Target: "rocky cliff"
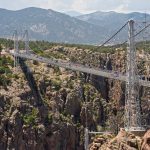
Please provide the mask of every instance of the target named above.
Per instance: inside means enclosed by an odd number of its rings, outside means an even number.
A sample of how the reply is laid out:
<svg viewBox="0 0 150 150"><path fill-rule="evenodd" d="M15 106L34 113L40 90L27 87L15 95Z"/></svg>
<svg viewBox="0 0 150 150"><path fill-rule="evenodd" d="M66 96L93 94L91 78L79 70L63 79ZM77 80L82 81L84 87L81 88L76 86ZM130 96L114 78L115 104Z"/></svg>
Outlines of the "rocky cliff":
<svg viewBox="0 0 150 150"><path fill-rule="evenodd" d="M84 149L84 128L86 125L86 120L89 130L98 131L108 130L112 129L112 132L116 133L123 124L124 101L125 95L125 83L118 81L71 71L65 69L47 65L41 63L28 61L20 61L21 66L17 70L14 68L10 68L14 76L11 76L9 84L0 85L0 149L31 150L80 150ZM53 47L49 50L46 50L43 55L49 57L57 57L57 59L65 59L65 61L72 61L79 62L85 65L91 65L91 67L98 67L110 70L118 70L121 72L125 72L125 51L117 51L113 54L96 52L92 53L87 49L83 50L83 49L63 47ZM142 108L143 114L146 114L146 122L148 122L149 114L148 98L148 94L143 94L150 91L147 87L141 89ZM108 143L113 138L113 134L108 137ZM143 140L147 144L149 140ZM102 143L107 143L104 139Z"/></svg>
<svg viewBox="0 0 150 150"><path fill-rule="evenodd" d="M93 141L93 142L89 147L90 150L149 150L150 148L150 130L148 130L145 134L143 138L132 133L126 132L125 130L121 129L121 130L115 138L112 134L102 135L97 136Z"/></svg>

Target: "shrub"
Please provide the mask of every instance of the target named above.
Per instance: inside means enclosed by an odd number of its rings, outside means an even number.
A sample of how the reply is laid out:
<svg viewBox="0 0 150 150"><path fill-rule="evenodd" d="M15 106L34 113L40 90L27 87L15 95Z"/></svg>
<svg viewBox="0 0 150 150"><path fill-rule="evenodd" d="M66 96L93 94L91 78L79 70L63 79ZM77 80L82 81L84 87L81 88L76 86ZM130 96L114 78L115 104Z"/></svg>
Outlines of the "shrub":
<svg viewBox="0 0 150 150"><path fill-rule="evenodd" d="M59 90L60 90L62 82L60 81L62 80L55 80L57 79L51 81L51 85L54 89L58 91Z"/></svg>
<svg viewBox="0 0 150 150"><path fill-rule="evenodd" d="M27 114L26 113L23 117L23 120L26 125L30 125L34 126L36 123L36 122L38 111L36 108L33 108L31 112Z"/></svg>

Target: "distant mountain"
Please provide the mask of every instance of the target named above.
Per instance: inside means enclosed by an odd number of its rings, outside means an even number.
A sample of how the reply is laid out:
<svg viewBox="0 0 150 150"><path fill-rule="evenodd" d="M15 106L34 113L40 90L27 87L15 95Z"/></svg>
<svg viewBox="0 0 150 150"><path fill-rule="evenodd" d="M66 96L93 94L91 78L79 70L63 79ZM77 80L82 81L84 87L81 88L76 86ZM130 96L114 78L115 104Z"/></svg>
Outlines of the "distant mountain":
<svg viewBox="0 0 150 150"><path fill-rule="evenodd" d="M57 12L49 9L49 10L38 8L30 7L32 8L28 8L16 11L12 11L3 9L0 9L0 20L1 18L0 25L0 36L2 37L6 35L10 35L14 29L21 31L25 29L28 29L32 39L42 40L46 40L56 42L77 43L84 43L89 44L98 43L102 41L102 39L104 39L106 35L105 34L101 35L98 33L102 33L104 29L103 28L99 28L99 26L88 23L89 22L82 21L73 17L68 16L68 15Z"/></svg>
<svg viewBox="0 0 150 150"><path fill-rule="evenodd" d="M114 32L118 29L125 23L129 20L132 19L133 19L138 22L138 21L143 22L145 22L145 13L143 13L135 12L126 14L124 13L119 13L112 11L108 12L104 12L98 11L90 14L82 15L75 17L83 21L85 21L92 24L96 25L100 25L99 26L109 30L109 32L113 33ZM150 14L146 14L146 17L147 21L150 21ZM141 24L143 23L139 24L139 25L143 25Z"/></svg>
<svg viewBox="0 0 150 150"><path fill-rule="evenodd" d="M82 13L75 11L66 11L68 12L63 12L66 14L73 17L84 15Z"/></svg>
<svg viewBox="0 0 150 150"><path fill-rule="evenodd" d="M30 30L29 31L30 39L35 40L45 40L55 42L75 43L90 44L99 44L106 40L107 38L115 32L128 20L132 18L136 20L144 21L145 14L141 13L136 13L125 14L113 12L97 12L85 15L81 15L76 17L72 17L68 15L58 12L54 11L50 9L49 10L38 8L30 7L32 8L28 8L16 11L4 10L6 9L0 9L0 37L6 37L12 34L12 31L16 29L21 32L26 29ZM127 39L127 30L123 32L119 36L118 40L123 41L121 40ZM147 13L147 20L150 20L150 15Z"/></svg>

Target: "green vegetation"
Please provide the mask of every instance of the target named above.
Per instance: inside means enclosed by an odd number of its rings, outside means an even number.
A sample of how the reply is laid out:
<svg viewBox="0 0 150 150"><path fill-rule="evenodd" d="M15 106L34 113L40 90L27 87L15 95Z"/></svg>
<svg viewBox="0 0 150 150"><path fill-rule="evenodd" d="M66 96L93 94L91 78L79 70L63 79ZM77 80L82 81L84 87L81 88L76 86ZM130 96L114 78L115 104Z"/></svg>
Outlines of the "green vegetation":
<svg viewBox="0 0 150 150"><path fill-rule="evenodd" d="M53 58L66 60L65 59L67 58L64 56L65 55L59 52L56 53L55 50L53 53L52 51L50 52L51 51L44 53L40 53L38 51L38 55L39 54L42 56L49 58Z"/></svg>
<svg viewBox="0 0 150 150"><path fill-rule="evenodd" d="M2 45L7 48L13 49L13 41L9 39L6 39L0 38L0 43L1 47Z"/></svg>
<svg viewBox="0 0 150 150"><path fill-rule="evenodd" d="M79 49L89 49L91 51L96 52L109 53L107 52L111 53L114 53L116 49L117 48L123 50L121 49L126 50L127 44L120 44L112 46L101 46L103 47L91 45L79 44L73 44L61 43L57 43L45 41L30 41L29 44L30 48L36 52L37 53L41 55L45 54L43 52L43 51L49 49L50 49L55 46L69 47L72 48L70 47L75 47ZM149 52L150 50L150 41L141 41L136 44L137 49L139 50L144 49L144 50ZM13 41L9 39L9 40L4 39L0 38L0 43L5 47L9 47L7 48L13 49ZM19 49L24 49L24 45L23 41L19 41ZM56 53L56 57L61 59L62 55L58 55L58 57ZM52 56L55 54L51 53L51 57Z"/></svg>
<svg viewBox="0 0 150 150"><path fill-rule="evenodd" d="M14 62L13 61L10 57L2 56L4 57L0 57L0 66L6 67L10 66L13 67Z"/></svg>
<svg viewBox="0 0 150 150"><path fill-rule="evenodd" d="M0 43L0 53L2 50L2 45Z"/></svg>
<svg viewBox="0 0 150 150"><path fill-rule="evenodd" d="M139 42L136 44L137 50L143 50L147 52L150 52L150 41L143 41Z"/></svg>
<svg viewBox="0 0 150 150"><path fill-rule="evenodd" d="M23 118L24 123L27 125L35 126L36 125L36 121L38 113L38 110L35 108L34 107L30 113L24 115Z"/></svg>
<svg viewBox="0 0 150 150"><path fill-rule="evenodd" d="M7 57L3 56L5 57L0 57L0 86L5 86L6 88L8 84L9 85L11 82L11 78L13 77L12 73L10 69L10 65L12 67L13 66L13 62L10 57Z"/></svg>
<svg viewBox="0 0 150 150"><path fill-rule="evenodd" d="M62 81L58 78L56 79L51 80L51 85L54 90L59 91L61 87Z"/></svg>
<svg viewBox="0 0 150 150"><path fill-rule="evenodd" d="M64 115L63 113L61 114L60 115L60 120L63 122L67 122L71 124L72 123L72 119L70 115Z"/></svg>
<svg viewBox="0 0 150 150"><path fill-rule="evenodd" d="M44 122L46 123L44 124L52 124L53 120L53 113L51 113L49 112L47 116L48 117L46 117Z"/></svg>
<svg viewBox="0 0 150 150"><path fill-rule="evenodd" d="M97 92L89 83L85 83L87 84L84 84L84 90L85 96L86 98L91 100L92 101L93 101L99 97L100 99L100 94L99 96Z"/></svg>
<svg viewBox="0 0 150 150"><path fill-rule="evenodd" d="M4 75L0 75L0 86L4 86L6 89L8 84L9 85L11 82L11 80Z"/></svg>
<svg viewBox="0 0 150 150"><path fill-rule="evenodd" d="M67 88L72 89L74 88L74 82L73 81L75 80L68 80L67 83Z"/></svg>

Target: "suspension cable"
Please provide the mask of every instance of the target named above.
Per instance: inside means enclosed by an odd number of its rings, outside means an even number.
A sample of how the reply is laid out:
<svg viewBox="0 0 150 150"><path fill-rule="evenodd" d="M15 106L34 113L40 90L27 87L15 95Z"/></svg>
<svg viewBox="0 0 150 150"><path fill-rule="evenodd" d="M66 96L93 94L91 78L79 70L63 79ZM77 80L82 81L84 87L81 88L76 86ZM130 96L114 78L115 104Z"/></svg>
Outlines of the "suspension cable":
<svg viewBox="0 0 150 150"><path fill-rule="evenodd" d="M120 32L121 32L122 29L125 28L128 23L128 20L120 29L107 40L96 48L97 49L103 46L110 41Z"/></svg>
<svg viewBox="0 0 150 150"><path fill-rule="evenodd" d="M150 28L150 23L147 25L138 32L132 37L134 37L138 36L141 32L145 31L149 26ZM123 45L128 42L127 40L120 45Z"/></svg>
<svg viewBox="0 0 150 150"><path fill-rule="evenodd" d="M128 23L127 21L116 33L107 40L102 44L95 48L94 50L98 50L97 49L102 47L116 36ZM150 23L147 25L138 32L132 37L134 37L138 36L141 32L145 31L149 26L150 28ZM122 43L119 45L123 45L127 43L129 41L127 40Z"/></svg>

